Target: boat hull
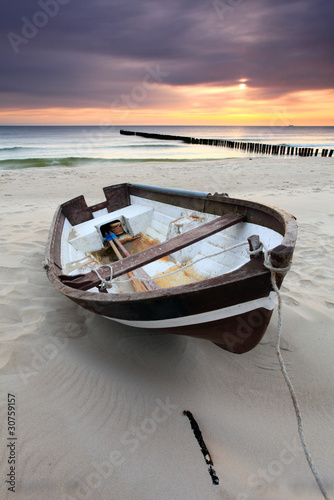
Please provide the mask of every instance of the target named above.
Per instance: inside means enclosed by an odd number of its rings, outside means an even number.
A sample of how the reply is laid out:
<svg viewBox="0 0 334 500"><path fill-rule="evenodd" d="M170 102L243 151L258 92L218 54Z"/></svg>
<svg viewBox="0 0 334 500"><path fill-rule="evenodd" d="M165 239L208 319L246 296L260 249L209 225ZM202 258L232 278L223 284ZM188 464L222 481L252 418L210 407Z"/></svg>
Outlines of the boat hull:
<svg viewBox="0 0 334 500"><path fill-rule="evenodd" d="M284 268L291 259L296 238L296 221L291 215L273 208L241 200L230 199L223 195L211 195L128 184L104 188L107 200L93 207L86 207L81 196L60 206L56 214L51 228L47 250L46 268L49 280L57 290L84 308L114 321L133 327L179 335L185 335L208 340L228 351L241 354L254 348L262 338L268 326L275 304L275 294L272 289L271 273L263 264L263 254L252 257L248 262L237 269L228 273L194 283L157 290L133 293L96 293L75 288L76 277L64 276L61 268L62 231L66 219L75 225L93 217L93 213L105 207L111 212L129 204L130 194L152 200L220 216L233 210L243 213L248 221L279 232L282 236L282 243L272 254L275 258L275 267L283 267L283 272L278 274L276 281L280 287L286 272Z"/></svg>
<svg viewBox="0 0 334 500"><path fill-rule="evenodd" d="M171 334L191 336L208 340L231 352L240 354L248 351L255 347L262 338L266 330L276 303L275 293L271 291L270 274L264 269L261 260L253 260L243 268L226 276L224 282L216 278L207 281L205 289L200 283L188 285L184 287L174 287L169 289L167 295L165 289L157 292L129 294L125 297L102 294L97 295L98 300L91 295L79 298L70 297L79 305L97 314L131 327L147 329Z"/></svg>
<svg viewBox="0 0 334 500"><path fill-rule="evenodd" d="M273 311L262 308L258 308L246 313L224 319L199 323L192 325L186 325L175 327L153 328L147 323L146 328L156 332L175 335L181 335L209 340L223 349L236 354L243 354L253 349L262 339L266 331L272 315ZM125 324L130 325L128 322Z"/></svg>

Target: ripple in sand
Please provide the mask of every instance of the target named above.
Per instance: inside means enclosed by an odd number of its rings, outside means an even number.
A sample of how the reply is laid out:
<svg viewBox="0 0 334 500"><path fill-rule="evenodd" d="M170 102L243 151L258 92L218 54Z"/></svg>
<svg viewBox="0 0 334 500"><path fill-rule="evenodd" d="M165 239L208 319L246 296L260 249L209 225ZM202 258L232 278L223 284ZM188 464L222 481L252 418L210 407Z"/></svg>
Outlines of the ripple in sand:
<svg viewBox="0 0 334 500"><path fill-rule="evenodd" d="M21 267L22 259L22 255L13 255L5 254L7 255L1 257L1 267L5 269L7 268L10 269L18 269Z"/></svg>
<svg viewBox="0 0 334 500"><path fill-rule="evenodd" d="M74 311L71 310L70 312L65 310L61 310L51 311L46 314L46 323L54 336L58 337L71 338L84 337L87 333L87 329L84 318L83 318L78 314Z"/></svg>
<svg viewBox="0 0 334 500"><path fill-rule="evenodd" d="M11 358L12 350L11 346L7 345L4 343L2 343L0 353L0 370L6 366L10 360Z"/></svg>
<svg viewBox="0 0 334 500"><path fill-rule="evenodd" d="M14 284L5 284L7 285L2 287L4 288L0 289L0 297L6 297L10 295L16 288L16 285Z"/></svg>
<svg viewBox="0 0 334 500"><path fill-rule="evenodd" d="M181 361L187 348L188 339L184 337L176 336L172 336L168 334L153 334L145 332L146 333L121 337L118 342L118 346L121 351L133 360L142 365L148 366L157 366L160 368L168 368L170 365L170 361L173 360L173 365L175 369L175 363L181 362Z"/></svg>

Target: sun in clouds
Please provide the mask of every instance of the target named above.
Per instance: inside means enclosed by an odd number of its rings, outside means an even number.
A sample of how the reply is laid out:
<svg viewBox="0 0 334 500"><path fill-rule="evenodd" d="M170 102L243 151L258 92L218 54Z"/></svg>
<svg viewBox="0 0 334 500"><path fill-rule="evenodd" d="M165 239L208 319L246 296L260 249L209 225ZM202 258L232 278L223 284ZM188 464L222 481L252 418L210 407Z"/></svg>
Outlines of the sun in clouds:
<svg viewBox="0 0 334 500"><path fill-rule="evenodd" d="M247 88L247 83L246 85L247 79L240 79L238 80L239 84L239 89L241 89L242 90Z"/></svg>

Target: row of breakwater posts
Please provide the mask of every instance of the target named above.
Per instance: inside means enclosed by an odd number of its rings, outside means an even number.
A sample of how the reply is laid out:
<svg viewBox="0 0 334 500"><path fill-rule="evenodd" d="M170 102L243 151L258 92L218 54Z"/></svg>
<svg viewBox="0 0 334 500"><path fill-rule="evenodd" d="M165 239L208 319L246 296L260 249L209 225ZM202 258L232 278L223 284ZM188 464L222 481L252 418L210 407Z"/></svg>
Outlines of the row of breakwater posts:
<svg viewBox="0 0 334 500"><path fill-rule="evenodd" d="M147 138L162 140L175 140L182 141L189 144L197 144L221 147L225 147L242 151L246 153L251 153L273 155L278 155L291 156L295 155L305 157L318 157L319 149L303 147L298 147L282 145L272 145L260 143L244 142L221 139L205 139L174 135L139 132L120 130L120 134L125 135L134 135ZM332 157L334 150L322 149L321 154L322 157Z"/></svg>

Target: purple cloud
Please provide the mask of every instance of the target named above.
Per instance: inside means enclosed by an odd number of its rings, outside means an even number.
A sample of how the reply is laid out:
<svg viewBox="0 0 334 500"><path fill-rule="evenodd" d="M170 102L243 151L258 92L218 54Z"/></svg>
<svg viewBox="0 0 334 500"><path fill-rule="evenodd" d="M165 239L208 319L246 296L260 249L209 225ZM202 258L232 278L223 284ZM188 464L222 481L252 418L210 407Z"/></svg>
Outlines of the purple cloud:
<svg viewBox="0 0 334 500"><path fill-rule="evenodd" d="M3 107L86 106L106 107L122 94L141 84L147 73L147 66L154 67L158 65L165 76L161 82L171 85L191 85L200 84L217 86L234 85L240 78L247 78L247 86L260 89L264 98L272 98L297 90L333 88L334 78L332 21L334 17L334 3L328 0L281 1L251 0L170 1L152 0L95 0L4 0L1 7L0 26L1 46L0 53L2 69L0 79L1 102Z"/></svg>

